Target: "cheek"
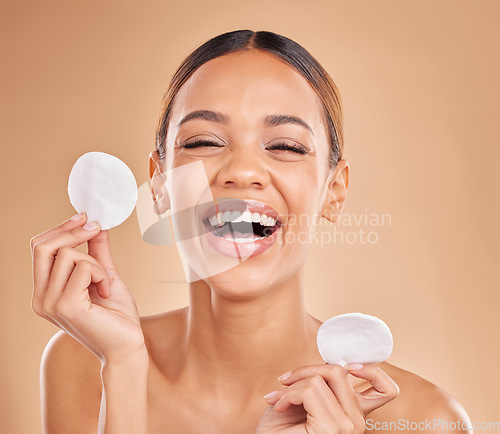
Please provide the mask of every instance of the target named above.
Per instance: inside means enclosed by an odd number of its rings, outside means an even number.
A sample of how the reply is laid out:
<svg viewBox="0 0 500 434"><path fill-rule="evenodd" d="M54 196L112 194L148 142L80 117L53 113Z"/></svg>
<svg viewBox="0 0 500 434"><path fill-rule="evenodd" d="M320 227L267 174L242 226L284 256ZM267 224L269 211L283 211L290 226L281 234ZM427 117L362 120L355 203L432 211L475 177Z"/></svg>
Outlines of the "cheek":
<svg viewBox="0 0 500 434"><path fill-rule="evenodd" d="M179 210L190 210L193 214L196 210L196 207L201 203L205 203L213 201L213 197L211 193L209 181L203 162L198 160L187 164L178 165L174 167L170 167L167 171L167 181L171 204L172 213Z"/></svg>
<svg viewBox="0 0 500 434"><path fill-rule="evenodd" d="M312 214L317 211L317 207L322 191L323 183L321 179L320 169L314 165L310 165L310 167L298 167L290 171L287 177L282 177L279 186L280 191L287 203L288 211L292 213Z"/></svg>
<svg viewBox="0 0 500 434"><path fill-rule="evenodd" d="M288 216L288 220L285 228L287 244L293 244L298 243L302 245L309 244L316 227L318 219L319 205L322 185L316 172L312 171L301 171L302 176L295 175L287 178L286 183L283 179L278 188L286 204Z"/></svg>

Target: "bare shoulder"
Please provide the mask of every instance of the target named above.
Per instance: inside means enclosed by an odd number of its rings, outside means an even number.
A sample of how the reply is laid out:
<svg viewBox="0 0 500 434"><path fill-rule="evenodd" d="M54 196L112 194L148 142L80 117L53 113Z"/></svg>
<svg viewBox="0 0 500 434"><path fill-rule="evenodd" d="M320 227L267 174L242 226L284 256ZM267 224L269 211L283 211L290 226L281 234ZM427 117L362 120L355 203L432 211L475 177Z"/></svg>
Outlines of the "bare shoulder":
<svg viewBox="0 0 500 434"><path fill-rule="evenodd" d="M41 359L40 376L42 421L44 432L56 432L69 424L80 427L78 432L96 432L100 408L101 388L100 374L101 364L97 357L87 348L64 331L60 330L52 336L45 348Z"/></svg>
<svg viewBox="0 0 500 434"><path fill-rule="evenodd" d="M374 411L367 416L367 431L372 432L384 432L396 430L409 430L432 433L468 432L463 427L472 425L466 412L459 402L445 391L436 385L415 374L385 362L376 365L382 369L398 384L400 391L399 396L394 400Z"/></svg>

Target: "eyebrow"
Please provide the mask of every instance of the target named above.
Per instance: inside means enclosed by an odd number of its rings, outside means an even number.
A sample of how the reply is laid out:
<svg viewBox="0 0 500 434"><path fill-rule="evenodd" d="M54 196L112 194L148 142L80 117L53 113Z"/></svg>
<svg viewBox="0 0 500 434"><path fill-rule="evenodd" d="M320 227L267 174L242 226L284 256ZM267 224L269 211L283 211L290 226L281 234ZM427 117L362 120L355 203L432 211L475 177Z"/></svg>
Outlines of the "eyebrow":
<svg viewBox="0 0 500 434"><path fill-rule="evenodd" d="M314 133L311 127L303 120L297 116L280 114L276 114L274 115L269 115L264 118L264 124L267 126L277 126L283 124L293 124L301 126L309 130L314 137Z"/></svg>
<svg viewBox="0 0 500 434"><path fill-rule="evenodd" d="M196 119L201 119L214 122L220 123L225 125L229 124L229 117L221 113L207 110L198 110L190 113L185 116L177 125L178 128L183 124L191 120Z"/></svg>
<svg viewBox="0 0 500 434"><path fill-rule="evenodd" d="M183 124L191 120L200 119L219 123L227 125L231 122L227 115L221 113L208 110L198 110L190 113L183 117L177 125L178 129ZM311 127L303 120L297 116L282 114L267 115L263 120L265 126L276 126L284 124L293 124L301 126L309 130L314 137L314 133Z"/></svg>

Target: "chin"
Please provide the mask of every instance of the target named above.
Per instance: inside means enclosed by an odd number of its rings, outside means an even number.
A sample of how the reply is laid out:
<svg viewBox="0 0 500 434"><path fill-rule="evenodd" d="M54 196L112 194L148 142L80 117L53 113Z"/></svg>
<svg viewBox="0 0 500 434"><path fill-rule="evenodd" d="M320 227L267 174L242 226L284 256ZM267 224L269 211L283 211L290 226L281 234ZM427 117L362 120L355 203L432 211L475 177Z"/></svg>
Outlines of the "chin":
<svg viewBox="0 0 500 434"><path fill-rule="evenodd" d="M298 275L304 264L299 261L271 260L264 255L250 258L235 267L213 276L203 279L210 287L214 291L221 295L230 299L249 299L259 297L284 282L289 280ZM292 262L297 262L294 266Z"/></svg>
<svg viewBox="0 0 500 434"><path fill-rule="evenodd" d="M210 277L203 279L210 287L214 291L225 297L232 298L252 298L260 296L268 290L274 284L273 280L277 273L267 272L261 268L263 267L255 262L261 262L254 260L258 258L252 258L228 270Z"/></svg>

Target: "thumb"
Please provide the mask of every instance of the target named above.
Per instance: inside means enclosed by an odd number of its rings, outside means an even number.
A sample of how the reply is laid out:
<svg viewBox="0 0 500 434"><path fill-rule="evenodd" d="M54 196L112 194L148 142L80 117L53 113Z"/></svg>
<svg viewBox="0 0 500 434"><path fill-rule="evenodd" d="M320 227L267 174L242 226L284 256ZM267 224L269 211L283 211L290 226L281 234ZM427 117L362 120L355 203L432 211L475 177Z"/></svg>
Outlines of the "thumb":
<svg viewBox="0 0 500 434"><path fill-rule="evenodd" d="M87 241L88 245L88 254L94 258L106 268L112 270L117 271L116 265L113 260L110 247L108 230L101 230L96 236L91 239Z"/></svg>

